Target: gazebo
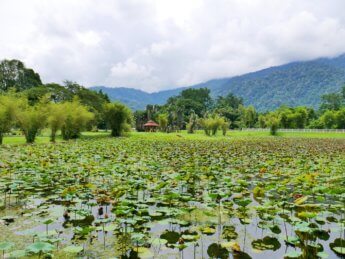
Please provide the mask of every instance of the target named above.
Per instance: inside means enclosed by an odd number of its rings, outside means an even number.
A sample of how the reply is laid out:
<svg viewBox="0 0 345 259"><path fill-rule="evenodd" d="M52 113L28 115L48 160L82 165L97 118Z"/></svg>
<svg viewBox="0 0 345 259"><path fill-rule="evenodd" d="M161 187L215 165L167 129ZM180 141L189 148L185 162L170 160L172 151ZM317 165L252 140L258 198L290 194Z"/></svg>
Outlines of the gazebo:
<svg viewBox="0 0 345 259"><path fill-rule="evenodd" d="M144 123L144 128L146 132L155 132L159 126L157 123L151 120L149 120L145 125Z"/></svg>

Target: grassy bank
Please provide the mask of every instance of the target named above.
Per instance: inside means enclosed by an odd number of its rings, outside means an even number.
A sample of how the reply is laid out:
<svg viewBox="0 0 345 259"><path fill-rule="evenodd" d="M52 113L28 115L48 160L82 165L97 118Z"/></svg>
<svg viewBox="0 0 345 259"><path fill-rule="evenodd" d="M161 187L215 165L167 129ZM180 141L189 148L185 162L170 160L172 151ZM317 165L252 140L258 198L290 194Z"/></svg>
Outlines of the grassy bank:
<svg viewBox="0 0 345 259"><path fill-rule="evenodd" d="M137 132L133 132L129 133L130 136L136 138L158 138L177 139L182 138L196 140L204 140L217 139L217 140L233 138L262 138L273 137L267 132L243 131L236 130L234 131L228 131L225 137L220 132L215 136L206 136L202 130L198 130L193 134L189 134L185 131L176 132L167 134L168 133L157 132L153 133ZM278 132L278 135L275 137L290 138L345 138L345 133L325 132ZM24 144L25 140L24 136L4 136L4 144ZM82 138L93 138L108 137L110 132L99 131L101 132L82 132ZM41 135L36 138L36 143L49 143L49 131L44 130ZM57 137L57 142L63 141L61 137Z"/></svg>

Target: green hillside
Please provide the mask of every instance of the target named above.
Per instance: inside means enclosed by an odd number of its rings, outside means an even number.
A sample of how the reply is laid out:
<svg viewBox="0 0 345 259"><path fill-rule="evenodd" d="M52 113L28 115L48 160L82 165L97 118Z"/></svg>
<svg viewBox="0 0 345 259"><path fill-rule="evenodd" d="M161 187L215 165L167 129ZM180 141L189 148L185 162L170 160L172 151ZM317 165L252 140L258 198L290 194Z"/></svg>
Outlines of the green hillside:
<svg viewBox="0 0 345 259"><path fill-rule="evenodd" d="M338 91L345 82L345 54L335 58L322 58L310 61L299 62L295 62L284 65L269 68L255 72L229 78L215 79L197 85L189 86L195 88L206 87L210 89L213 97L220 95L225 95L230 92L242 97L246 105L254 105L259 111L272 110L284 104L291 106L305 105L317 108L320 103L320 98L323 94ZM91 89L101 89L113 100L119 100L127 104L133 109L142 109L148 104L164 104L168 98L177 94L185 88L181 88L153 93L148 93L138 90L130 88L121 88L95 87Z"/></svg>

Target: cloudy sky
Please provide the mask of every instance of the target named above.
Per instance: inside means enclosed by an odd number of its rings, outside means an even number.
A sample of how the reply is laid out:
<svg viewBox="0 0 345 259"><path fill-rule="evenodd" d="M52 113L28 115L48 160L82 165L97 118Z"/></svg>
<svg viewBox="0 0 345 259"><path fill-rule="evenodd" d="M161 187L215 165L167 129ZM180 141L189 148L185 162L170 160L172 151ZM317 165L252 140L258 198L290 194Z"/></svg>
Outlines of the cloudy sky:
<svg viewBox="0 0 345 259"><path fill-rule="evenodd" d="M324 56L335 56L345 52L345 0L155 0L0 0L0 59L13 58L23 60L27 66L33 68L40 73L44 82L61 82L66 79L75 81L86 86L105 85L113 87L124 86L153 91L189 85L215 78L237 75L267 67L297 60L306 60Z"/></svg>

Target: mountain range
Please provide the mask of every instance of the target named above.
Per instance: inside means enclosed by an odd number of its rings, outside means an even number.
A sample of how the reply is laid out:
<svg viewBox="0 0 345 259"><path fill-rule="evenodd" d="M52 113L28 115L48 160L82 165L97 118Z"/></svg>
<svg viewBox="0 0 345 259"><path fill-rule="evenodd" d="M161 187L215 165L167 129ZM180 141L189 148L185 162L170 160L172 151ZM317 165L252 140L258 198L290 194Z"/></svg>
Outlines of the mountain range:
<svg viewBox="0 0 345 259"><path fill-rule="evenodd" d="M274 109L282 105L295 106L303 105L318 108L321 100L320 97L324 94L338 91L345 83L345 54L334 58L321 58L309 61L304 61L294 62L283 65L268 68L254 72L232 77L210 80L206 82L190 86L150 93L132 88L121 87L115 88L103 86L90 87L94 90L101 90L108 95L111 100L117 100L126 104L134 110L141 109L145 109L147 104L164 104L170 96L178 95L183 90L190 87L195 88L208 87L211 91L212 97L223 96L231 92L232 93L243 98L245 105L253 105L258 111L266 111Z"/></svg>

